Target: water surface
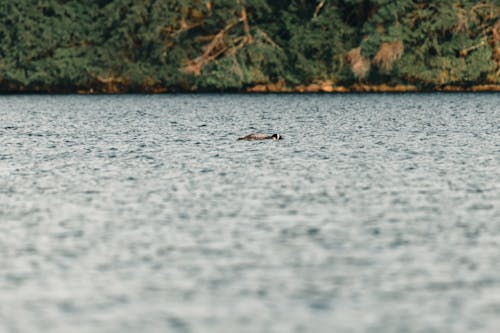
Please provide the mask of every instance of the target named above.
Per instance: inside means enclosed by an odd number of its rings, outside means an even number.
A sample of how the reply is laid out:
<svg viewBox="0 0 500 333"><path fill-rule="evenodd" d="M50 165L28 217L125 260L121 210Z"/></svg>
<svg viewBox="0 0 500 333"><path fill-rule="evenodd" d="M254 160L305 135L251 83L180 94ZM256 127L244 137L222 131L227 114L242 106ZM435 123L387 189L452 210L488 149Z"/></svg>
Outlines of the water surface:
<svg viewBox="0 0 500 333"><path fill-rule="evenodd" d="M410 94L402 95L292 95L42 96L0 96L0 332L442 332L494 332L500 325L500 94ZM282 134L283 141L239 142L235 138L255 131Z"/></svg>

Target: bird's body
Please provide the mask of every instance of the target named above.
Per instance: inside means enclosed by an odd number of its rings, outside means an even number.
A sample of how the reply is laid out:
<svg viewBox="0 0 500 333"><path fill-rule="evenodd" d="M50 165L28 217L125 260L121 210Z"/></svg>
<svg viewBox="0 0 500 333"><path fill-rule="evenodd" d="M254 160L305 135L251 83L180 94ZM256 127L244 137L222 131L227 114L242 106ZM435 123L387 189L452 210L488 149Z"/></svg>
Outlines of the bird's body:
<svg viewBox="0 0 500 333"><path fill-rule="evenodd" d="M266 140L268 139L279 140L283 138L278 134L275 134L271 135L260 133L253 133L246 136L238 138L238 140L254 141L255 140Z"/></svg>

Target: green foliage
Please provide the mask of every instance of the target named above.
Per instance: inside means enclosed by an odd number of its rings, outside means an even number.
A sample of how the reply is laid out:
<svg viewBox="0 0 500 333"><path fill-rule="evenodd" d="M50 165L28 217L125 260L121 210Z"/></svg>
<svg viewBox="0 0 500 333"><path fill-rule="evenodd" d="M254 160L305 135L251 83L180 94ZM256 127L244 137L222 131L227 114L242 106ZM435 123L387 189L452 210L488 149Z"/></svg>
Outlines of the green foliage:
<svg viewBox="0 0 500 333"><path fill-rule="evenodd" d="M469 85L500 81L500 4L498 0L450 0L434 1L410 0L288 0L143 0L17 0L0 2L0 89L7 91L69 91L93 89L99 91L147 91L162 87L171 90L240 90L253 85L283 82L289 85L306 84L327 81L347 85L362 79L364 83L409 83L424 87L434 87L442 85Z"/></svg>
<svg viewBox="0 0 500 333"><path fill-rule="evenodd" d="M289 37L287 44L282 46L288 50L294 83L308 83L320 80L334 79L342 71L343 61L338 62L339 55L343 55L351 48L356 46L356 40L351 37L355 30L342 20L342 10L333 2L326 2L321 6L321 2L308 2L296 0L291 2L286 11L283 12L283 19L286 30L285 34Z"/></svg>

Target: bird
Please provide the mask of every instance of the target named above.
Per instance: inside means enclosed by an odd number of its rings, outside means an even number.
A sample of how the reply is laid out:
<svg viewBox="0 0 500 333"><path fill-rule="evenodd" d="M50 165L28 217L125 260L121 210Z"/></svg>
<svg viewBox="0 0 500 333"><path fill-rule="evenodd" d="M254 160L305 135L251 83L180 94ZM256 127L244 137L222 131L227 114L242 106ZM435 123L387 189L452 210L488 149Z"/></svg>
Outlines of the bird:
<svg viewBox="0 0 500 333"><path fill-rule="evenodd" d="M259 140L267 140L265 139L280 140L284 138L282 136L278 134L274 134L270 135L261 133L254 133L238 138L238 140L244 140L248 141Z"/></svg>

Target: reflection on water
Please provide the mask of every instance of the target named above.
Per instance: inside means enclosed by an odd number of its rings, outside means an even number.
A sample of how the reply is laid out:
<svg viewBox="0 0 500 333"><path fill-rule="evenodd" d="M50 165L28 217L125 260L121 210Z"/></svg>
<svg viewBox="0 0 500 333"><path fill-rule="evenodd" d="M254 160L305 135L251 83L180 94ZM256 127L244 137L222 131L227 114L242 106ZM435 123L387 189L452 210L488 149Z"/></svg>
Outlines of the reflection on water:
<svg viewBox="0 0 500 333"><path fill-rule="evenodd" d="M500 94L411 94L407 95L262 96L216 95L150 96L0 96L0 332L166 332L450 332L493 331L500 325L500 118ZM235 138L255 131L283 134L285 141L241 142Z"/></svg>

